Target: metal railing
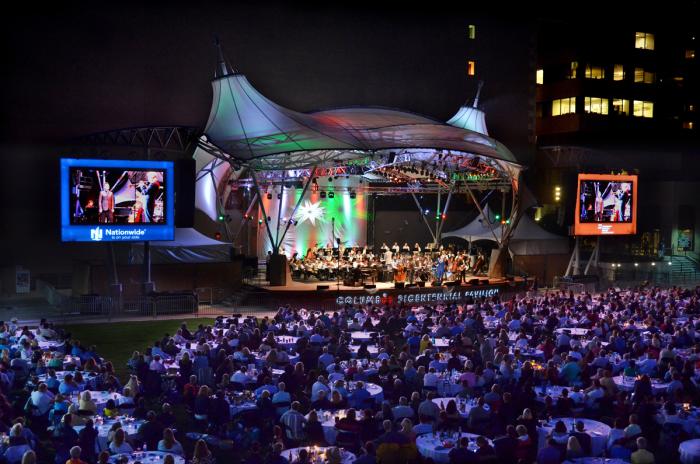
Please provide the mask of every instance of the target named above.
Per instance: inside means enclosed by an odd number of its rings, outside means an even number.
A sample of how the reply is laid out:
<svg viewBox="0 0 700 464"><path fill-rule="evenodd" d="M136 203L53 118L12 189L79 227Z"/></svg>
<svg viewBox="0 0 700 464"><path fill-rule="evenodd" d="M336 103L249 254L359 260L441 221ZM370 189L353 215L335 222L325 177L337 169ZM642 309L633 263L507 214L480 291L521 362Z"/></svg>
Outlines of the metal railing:
<svg viewBox="0 0 700 464"><path fill-rule="evenodd" d="M61 318L80 317L94 317L99 318L103 317L109 319L116 317L143 316L156 318L162 316L176 314L197 314L200 309L197 294L182 293L184 294L169 294L141 296L121 300L109 296L95 295L85 295L67 298L60 305Z"/></svg>

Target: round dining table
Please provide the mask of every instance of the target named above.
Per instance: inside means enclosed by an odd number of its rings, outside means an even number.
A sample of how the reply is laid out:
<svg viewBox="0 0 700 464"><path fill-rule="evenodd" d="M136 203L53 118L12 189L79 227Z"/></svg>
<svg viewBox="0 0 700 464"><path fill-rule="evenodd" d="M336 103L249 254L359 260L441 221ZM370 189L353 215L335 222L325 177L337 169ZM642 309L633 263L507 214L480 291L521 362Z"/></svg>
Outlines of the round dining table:
<svg viewBox="0 0 700 464"><path fill-rule="evenodd" d="M449 452L456 446L457 438L456 433L444 438L438 433L429 433L418 436L416 440L416 445L419 452L424 458L430 458L437 463L450 463ZM469 439L468 449L474 452L477 448L476 440L480 435L462 432L458 438L465 437ZM493 446L492 440L488 440L489 444Z"/></svg>
<svg viewBox="0 0 700 464"><path fill-rule="evenodd" d="M297 448L293 448L285 450L280 454L287 459L290 463L295 461L299 455L299 451L303 449L307 450L307 452L316 454L320 454L324 455L332 447L301 447ZM341 464L351 464L356 460L356 456L352 453L341 448ZM314 463L316 461L310 460Z"/></svg>
<svg viewBox="0 0 700 464"><path fill-rule="evenodd" d="M606 448L607 441L611 431L610 427L604 423L590 419L580 418L555 418L551 421L545 423L537 427L538 433L538 449L544 448L547 440L547 436L551 433L555 426L556 422L563 421L568 431L572 430L572 425L578 421L582 421L584 425L584 431L590 435L592 440L591 449L593 456L601 456Z"/></svg>
<svg viewBox="0 0 700 464"><path fill-rule="evenodd" d="M681 442L678 449L680 456L680 462L683 464L700 464L700 439L692 439Z"/></svg>
<svg viewBox="0 0 700 464"><path fill-rule="evenodd" d="M120 417L122 418L108 419L96 424L95 427L98 432L95 448L97 453L108 449L108 435L110 430L115 423L120 422L121 424L121 428L126 433L127 438L134 439L138 434L138 428L146 421L132 418ZM79 433L86 426L82 425L74 426L74 430Z"/></svg>
<svg viewBox="0 0 700 464"><path fill-rule="evenodd" d="M124 458L126 458L126 464L133 464L137 463L145 464L162 464L166 455L173 455L175 464L185 464L185 457L171 453L154 451L136 451L128 454L118 454L111 456L109 462L113 464L122 463Z"/></svg>

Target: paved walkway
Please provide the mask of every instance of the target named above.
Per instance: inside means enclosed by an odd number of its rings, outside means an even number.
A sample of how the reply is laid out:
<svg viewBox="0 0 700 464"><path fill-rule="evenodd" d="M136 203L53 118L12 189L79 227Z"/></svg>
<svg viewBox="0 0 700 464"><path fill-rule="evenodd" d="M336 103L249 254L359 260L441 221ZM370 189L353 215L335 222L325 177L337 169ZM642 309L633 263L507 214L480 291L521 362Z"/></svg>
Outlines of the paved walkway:
<svg viewBox="0 0 700 464"><path fill-rule="evenodd" d="M236 308L220 305L201 305L198 313L178 314L164 314L157 317L134 314L122 314L113 316L109 318L105 316L77 315L63 315L58 308L50 305L42 298L15 298L0 300L0 321L17 317L19 324L24 325L36 326L43 317L52 322L63 324L84 324L141 321L205 318L214 318L221 315L229 315L234 313L259 317L273 317L277 311L266 308L253 306Z"/></svg>

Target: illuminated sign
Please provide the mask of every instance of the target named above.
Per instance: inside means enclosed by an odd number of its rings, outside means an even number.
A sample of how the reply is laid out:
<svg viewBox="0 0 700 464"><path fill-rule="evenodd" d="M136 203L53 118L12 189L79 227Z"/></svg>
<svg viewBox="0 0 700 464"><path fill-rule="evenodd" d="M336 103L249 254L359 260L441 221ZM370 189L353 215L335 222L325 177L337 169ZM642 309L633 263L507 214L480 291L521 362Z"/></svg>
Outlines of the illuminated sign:
<svg viewBox="0 0 700 464"><path fill-rule="evenodd" d="M377 304L401 304L436 303L455 302L470 298L486 298L496 296L500 294L500 287L485 287L485 288L462 290L452 290L441 292L419 293L390 293L358 295L341 295L336 298L336 305L342 305L349 304L354 305Z"/></svg>

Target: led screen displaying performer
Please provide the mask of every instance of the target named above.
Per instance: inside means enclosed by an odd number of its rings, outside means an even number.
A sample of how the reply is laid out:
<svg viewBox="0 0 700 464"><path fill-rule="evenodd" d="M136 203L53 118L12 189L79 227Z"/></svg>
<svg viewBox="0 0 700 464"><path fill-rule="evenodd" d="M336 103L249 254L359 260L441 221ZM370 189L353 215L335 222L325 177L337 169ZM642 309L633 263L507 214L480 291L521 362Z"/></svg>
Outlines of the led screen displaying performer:
<svg viewBox="0 0 700 464"><path fill-rule="evenodd" d="M577 193L577 211L575 225L575 235L635 234L636 230L636 198L637 176L621 175L603 175L579 174L579 179Z"/></svg>
<svg viewBox="0 0 700 464"><path fill-rule="evenodd" d="M105 169L85 167L75 167L70 169L71 191L71 201L72 209L70 219L71 225L122 224L163 224L167 221L165 204L168 200L164 183L165 172L157 170L133 170L114 168Z"/></svg>

